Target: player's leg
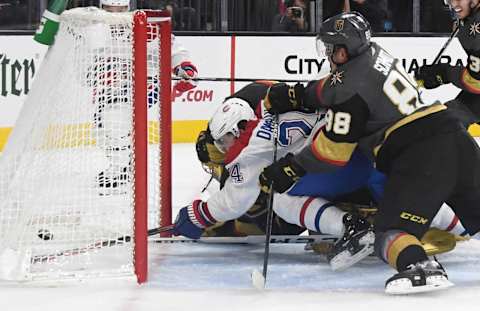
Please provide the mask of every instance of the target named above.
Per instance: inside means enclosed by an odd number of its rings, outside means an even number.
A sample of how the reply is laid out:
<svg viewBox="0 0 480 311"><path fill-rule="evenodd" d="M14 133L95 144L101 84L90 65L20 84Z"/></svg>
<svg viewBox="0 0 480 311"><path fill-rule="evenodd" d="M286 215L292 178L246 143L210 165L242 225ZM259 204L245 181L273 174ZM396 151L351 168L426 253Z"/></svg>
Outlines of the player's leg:
<svg viewBox="0 0 480 311"><path fill-rule="evenodd" d="M455 191L447 201L464 226L467 232L472 235L480 231L480 148L471 136L466 134L458 137L456 141L457 145L457 150L461 150L458 160L458 177Z"/></svg>
<svg viewBox="0 0 480 311"><path fill-rule="evenodd" d="M333 270L342 270L354 264L374 252L373 251L374 235L370 224L364 219L358 215L346 212L338 208L331 202L322 198L317 197L299 196L292 196L288 194L276 194L274 200L274 210L277 215L289 223L306 228L310 231L337 236L339 239L333 246L331 251L327 256Z"/></svg>
<svg viewBox="0 0 480 311"><path fill-rule="evenodd" d="M411 145L392 161L391 169L388 173L384 196L379 205L378 212L375 218L376 237L375 248L378 256L399 272L386 282L386 291L395 294L407 293L444 288L452 285L449 281L442 267L435 261L429 260L421 244L420 240L429 228L432 220L445 200L454 192L457 175L457 165L456 132L438 136Z"/></svg>

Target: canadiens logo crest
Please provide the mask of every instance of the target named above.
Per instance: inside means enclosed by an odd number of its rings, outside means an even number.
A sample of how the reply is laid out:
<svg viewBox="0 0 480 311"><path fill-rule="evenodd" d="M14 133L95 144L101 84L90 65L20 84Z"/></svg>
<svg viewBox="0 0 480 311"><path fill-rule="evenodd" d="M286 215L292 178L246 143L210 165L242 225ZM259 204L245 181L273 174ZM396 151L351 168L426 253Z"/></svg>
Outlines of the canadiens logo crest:
<svg viewBox="0 0 480 311"><path fill-rule="evenodd" d="M342 19L340 19L335 21L335 31L340 32L341 30L342 32L344 28L344 24L346 22Z"/></svg>

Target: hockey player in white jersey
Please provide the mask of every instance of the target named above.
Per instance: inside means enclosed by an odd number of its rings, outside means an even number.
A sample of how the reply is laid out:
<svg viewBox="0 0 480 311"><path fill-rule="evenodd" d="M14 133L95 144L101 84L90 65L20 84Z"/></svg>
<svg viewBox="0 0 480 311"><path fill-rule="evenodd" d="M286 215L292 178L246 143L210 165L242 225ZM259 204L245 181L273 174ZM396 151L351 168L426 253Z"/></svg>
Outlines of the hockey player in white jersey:
<svg viewBox="0 0 480 311"><path fill-rule="evenodd" d="M262 166L272 162L273 142L274 116L266 112L262 104L257 110L256 115L248 102L240 98L229 98L219 107L209 122L209 129L215 145L221 152L225 153L225 165L229 174L222 189L214 194L206 201L196 200L186 207L182 208L175 223L174 234L186 236L192 238L199 238L205 228L218 222L222 222L238 218L247 212L250 207L254 204L261 192L258 181ZM281 114L278 121L278 154L280 155L297 150L303 145L315 127L321 126L322 120L319 114L295 111ZM286 195L275 195L274 210L279 215L282 209L288 209L293 208L292 201L300 208L305 202L305 197L290 197ZM329 210L336 221L340 226L330 230L327 224L321 232L341 236L343 229L342 217L346 213L332 206ZM317 231L319 226L309 219L303 223L304 227ZM318 198L311 204L319 207L326 204L330 206L329 202ZM291 215L291 211L285 211L284 215Z"/></svg>

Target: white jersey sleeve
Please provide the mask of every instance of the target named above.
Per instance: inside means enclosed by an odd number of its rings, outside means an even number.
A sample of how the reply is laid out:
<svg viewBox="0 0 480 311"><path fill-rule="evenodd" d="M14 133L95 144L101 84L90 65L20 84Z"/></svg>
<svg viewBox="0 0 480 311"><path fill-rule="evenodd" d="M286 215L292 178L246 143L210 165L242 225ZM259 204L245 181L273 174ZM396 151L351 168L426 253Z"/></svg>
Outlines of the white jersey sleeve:
<svg viewBox="0 0 480 311"><path fill-rule="evenodd" d="M274 141L273 136L273 116L267 114L264 119L249 122L245 133L237 140L235 146L230 149L227 158L228 164L226 165L230 176L226 181L223 189L212 195L207 202L209 212L216 221L225 221L235 219L246 213L255 202L260 192L258 181L259 176L262 170L273 162ZM310 134L318 119L318 115L295 112L281 114L278 127L277 159L301 147Z"/></svg>
<svg viewBox="0 0 480 311"><path fill-rule="evenodd" d="M183 62L187 61L191 61L189 53L187 49L180 43L176 37L172 34L171 38L172 52L172 68L174 68L179 65Z"/></svg>

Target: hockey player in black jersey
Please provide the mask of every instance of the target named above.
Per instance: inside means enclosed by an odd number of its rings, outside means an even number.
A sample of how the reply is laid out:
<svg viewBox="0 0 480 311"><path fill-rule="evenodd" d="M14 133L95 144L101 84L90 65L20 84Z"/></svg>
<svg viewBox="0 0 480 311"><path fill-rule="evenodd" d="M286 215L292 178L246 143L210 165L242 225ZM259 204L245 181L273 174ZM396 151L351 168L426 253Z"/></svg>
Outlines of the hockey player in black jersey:
<svg viewBox="0 0 480 311"><path fill-rule="evenodd" d="M370 25L360 14L354 12L340 14L324 21L317 39L317 46L323 46L331 65L331 74L325 78L310 84L304 91L296 90L296 97L305 107L326 107L327 124L310 145L294 155L289 154L266 168L260 176L260 183L265 186L273 182L273 188L279 192L288 191L305 172L330 172L344 166L350 158L354 149L359 148L371 157L377 168L387 176L384 195L380 201L375 221L375 253L399 272L387 281L385 287L386 293L401 294L442 289L452 285L441 265L435 260L429 259L419 242L443 202L447 202L458 216L470 234L480 231L480 150L459 120L447 107L439 103L427 106L422 103L414 82L407 74L398 60L376 44L370 42ZM288 96L282 96L290 86L278 84L271 87L266 100L271 107L284 106L289 100Z"/></svg>
<svg viewBox="0 0 480 311"><path fill-rule="evenodd" d="M416 71L415 76L420 85L428 89L432 89L444 84L452 83L462 90L455 100L448 102L447 105L459 112L467 126L480 121L480 7L479 0L443 0L449 6L459 20L455 26L459 28L457 36L461 45L467 54L467 63L466 67L459 65L454 66L444 63L440 63L422 66Z"/></svg>

